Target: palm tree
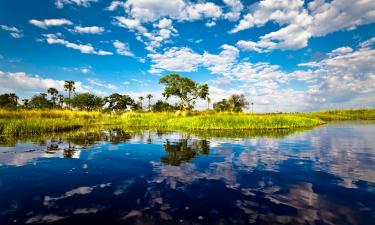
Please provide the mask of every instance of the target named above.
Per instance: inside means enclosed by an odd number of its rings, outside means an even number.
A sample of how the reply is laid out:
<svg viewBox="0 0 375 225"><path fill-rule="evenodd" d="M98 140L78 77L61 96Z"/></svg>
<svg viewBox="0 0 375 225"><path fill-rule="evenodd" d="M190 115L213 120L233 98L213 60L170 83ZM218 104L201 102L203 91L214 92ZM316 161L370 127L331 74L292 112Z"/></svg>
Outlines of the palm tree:
<svg viewBox="0 0 375 225"><path fill-rule="evenodd" d="M50 88L46 91L51 95L51 100L55 108L56 104L57 106L56 102L58 93L58 90L54 88Z"/></svg>
<svg viewBox="0 0 375 225"><path fill-rule="evenodd" d="M142 96L139 97L140 105L141 110L143 110L143 103L144 97Z"/></svg>
<svg viewBox="0 0 375 225"><path fill-rule="evenodd" d="M71 108L70 100L71 98L71 92L74 92L75 90L75 86L74 88L75 82L71 80L65 80L64 87L65 91L68 91L69 95L69 108Z"/></svg>
<svg viewBox="0 0 375 225"><path fill-rule="evenodd" d="M148 100L148 111L151 111L151 98L152 98L154 97L150 94L147 94L146 97Z"/></svg>
<svg viewBox="0 0 375 225"><path fill-rule="evenodd" d="M207 105L208 103L207 107L208 111L210 109L210 105L211 101L210 97L207 97Z"/></svg>

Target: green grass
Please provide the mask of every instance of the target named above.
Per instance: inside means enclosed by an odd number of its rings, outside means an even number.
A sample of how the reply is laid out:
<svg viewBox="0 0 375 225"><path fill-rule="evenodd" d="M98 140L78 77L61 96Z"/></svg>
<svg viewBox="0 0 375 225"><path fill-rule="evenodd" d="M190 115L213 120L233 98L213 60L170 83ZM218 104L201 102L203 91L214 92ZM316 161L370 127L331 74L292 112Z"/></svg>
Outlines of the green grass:
<svg viewBox="0 0 375 225"><path fill-rule="evenodd" d="M312 127L324 123L322 120L314 118L309 118L297 115L282 114L264 115L240 114L227 115L225 114L201 115L183 116L175 116L174 114L162 113L158 114L152 113L145 113L143 114L124 114L121 118L125 127L153 127L167 129L198 130L231 130L236 129L245 130L268 129L284 129L308 127Z"/></svg>
<svg viewBox="0 0 375 225"><path fill-rule="evenodd" d="M360 109L358 110L340 110L305 113L263 114L233 113L215 113L211 111L201 112L188 112L152 113L143 113L127 112L116 114L93 112L61 110L20 110L16 111L0 110L0 135L13 135L36 134L74 130L81 128L87 128L106 125L116 126L120 126L124 128L150 128L172 130L201 131L214 130L220 131L259 130L293 129L314 127L327 121L360 119L361 120L375 119L375 109Z"/></svg>

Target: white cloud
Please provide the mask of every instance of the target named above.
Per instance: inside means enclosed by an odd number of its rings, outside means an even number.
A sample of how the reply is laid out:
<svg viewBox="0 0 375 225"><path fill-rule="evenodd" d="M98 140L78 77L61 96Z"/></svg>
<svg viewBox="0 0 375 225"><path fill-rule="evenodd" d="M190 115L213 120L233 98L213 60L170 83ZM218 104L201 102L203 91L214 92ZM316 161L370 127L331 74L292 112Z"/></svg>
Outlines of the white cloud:
<svg viewBox="0 0 375 225"><path fill-rule="evenodd" d="M87 54L106 55L113 55L113 53L111 52L101 50L97 50L90 44L78 44L67 41L61 38L54 34L46 34L42 36L44 36L48 44L58 44L66 46L68 48L78 50L82 53Z"/></svg>
<svg viewBox="0 0 375 225"><path fill-rule="evenodd" d="M202 61L202 56L192 50L188 48L174 48L169 49L162 54L157 53L153 54L148 54L148 56L151 60L153 64L149 72L152 73L159 73L165 70L167 71L184 72L189 72L196 71L198 66Z"/></svg>
<svg viewBox="0 0 375 225"><path fill-rule="evenodd" d="M134 57L134 55L130 50L130 48L128 44L127 43L123 43L117 40L113 42L114 47L116 48L116 52L120 55Z"/></svg>
<svg viewBox="0 0 375 225"><path fill-rule="evenodd" d="M323 36L333 32L345 29L353 29L360 25L370 23L375 21L375 2L367 0L352 1L350 0L335 0L328 2L321 0L316 0L309 3L308 8L304 8L304 0L263 0L250 6L250 10L229 33L234 33L254 27L259 27L264 26L268 21L273 21L283 27L278 30L260 37L260 39L253 50L258 49L262 49L262 51L270 51L274 49L291 50L299 49L307 46L309 38Z"/></svg>
<svg viewBox="0 0 375 225"><path fill-rule="evenodd" d="M238 41L236 45L239 49L247 51L250 51L263 52L263 50L257 46L257 43L252 41L245 41L242 40Z"/></svg>
<svg viewBox="0 0 375 225"><path fill-rule="evenodd" d="M89 7L91 3L99 1L97 0L56 0L55 4L57 8L63 8L64 6L65 5L70 4L74 4L78 6L87 7Z"/></svg>
<svg viewBox="0 0 375 225"><path fill-rule="evenodd" d="M80 26L75 26L73 30L72 31L76 33L79 33L84 34L82 33L89 34L100 34L104 32L106 30L103 27L93 26L84 27Z"/></svg>
<svg viewBox="0 0 375 225"><path fill-rule="evenodd" d="M28 97L36 93L42 92L46 92L48 88L52 87L56 88L60 92L64 93L64 80L57 80L49 78L43 78L37 75L33 75L27 74L23 72L6 72L0 71L0 93L9 93L11 92L19 94L24 97ZM75 82L76 92L87 92L90 90L82 84L83 83L79 82Z"/></svg>
<svg viewBox="0 0 375 225"><path fill-rule="evenodd" d="M216 22L214 21L209 21L205 23L205 26L210 27L212 27L216 25Z"/></svg>
<svg viewBox="0 0 375 225"><path fill-rule="evenodd" d="M119 89L119 87L115 85L111 84L109 84L98 79L89 79L91 78L87 79L87 80L90 85L94 85L100 87L107 88L105 89L115 90Z"/></svg>
<svg viewBox="0 0 375 225"><path fill-rule="evenodd" d="M46 29L51 26L57 26L70 25L74 24L69 20L65 19L51 19L39 20L31 19L33 20L29 20L29 23L41 28Z"/></svg>
<svg viewBox="0 0 375 225"><path fill-rule="evenodd" d="M23 31L20 29L16 28L18 27L14 27L5 25L0 25L0 28L6 31L8 31L10 35L14 38L22 38L23 36Z"/></svg>
<svg viewBox="0 0 375 225"><path fill-rule="evenodd" d="M238 20L240 17L242 11L244 7L240 0L223 0L224 3L229 7L230 7L230 12L228 12L224 14L224 18L225 18L231 21Z"/></svg>

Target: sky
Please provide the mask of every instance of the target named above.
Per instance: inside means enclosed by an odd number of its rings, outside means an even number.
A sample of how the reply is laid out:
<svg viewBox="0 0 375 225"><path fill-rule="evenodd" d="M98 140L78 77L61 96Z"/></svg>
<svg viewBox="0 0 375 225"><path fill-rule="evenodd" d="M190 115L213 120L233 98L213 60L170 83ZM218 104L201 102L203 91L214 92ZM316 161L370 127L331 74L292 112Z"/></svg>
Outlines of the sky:
<svg viewBox="0 0 375 225"><path fill-rule="evenodd" d="M129 0L125 1L93 0L1 0L0 5L0 93L15 93L22 98L28 98L53 86L66 95L63 88L64 80L75 80L77 92L88 92L103 96L115 93L128 94L135 98L151 93L154 97L152 102L162 98L163 86L158 83L160 77L172 73L177 73L209 86L212 103L233 94L244 94L249 102L254 102L254 112L282 112L365 107L375 107L375 0L263 0L259 1L241 0ZM203 101L197 101L197 109L203 109L207 104Z"/></svg>

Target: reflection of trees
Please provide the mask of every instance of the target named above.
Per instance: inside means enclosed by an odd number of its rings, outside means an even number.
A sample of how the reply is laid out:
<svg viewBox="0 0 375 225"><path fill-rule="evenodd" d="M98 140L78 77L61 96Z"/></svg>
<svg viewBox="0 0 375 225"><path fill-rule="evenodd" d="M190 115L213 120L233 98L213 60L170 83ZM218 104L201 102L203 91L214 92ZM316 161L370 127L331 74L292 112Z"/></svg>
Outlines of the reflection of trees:
<svg viewBox="0 0 375 225"><path fill-rule="evenodd" d="M167 140L163 146L167 155L167 156L161 158L160 161L166 164L177 166L183 163L188 162L189 162L194 158L200 155L208 155L209 151L209 142L206 140L196 140L182 139L182 140L174 142Z"/></svg>

